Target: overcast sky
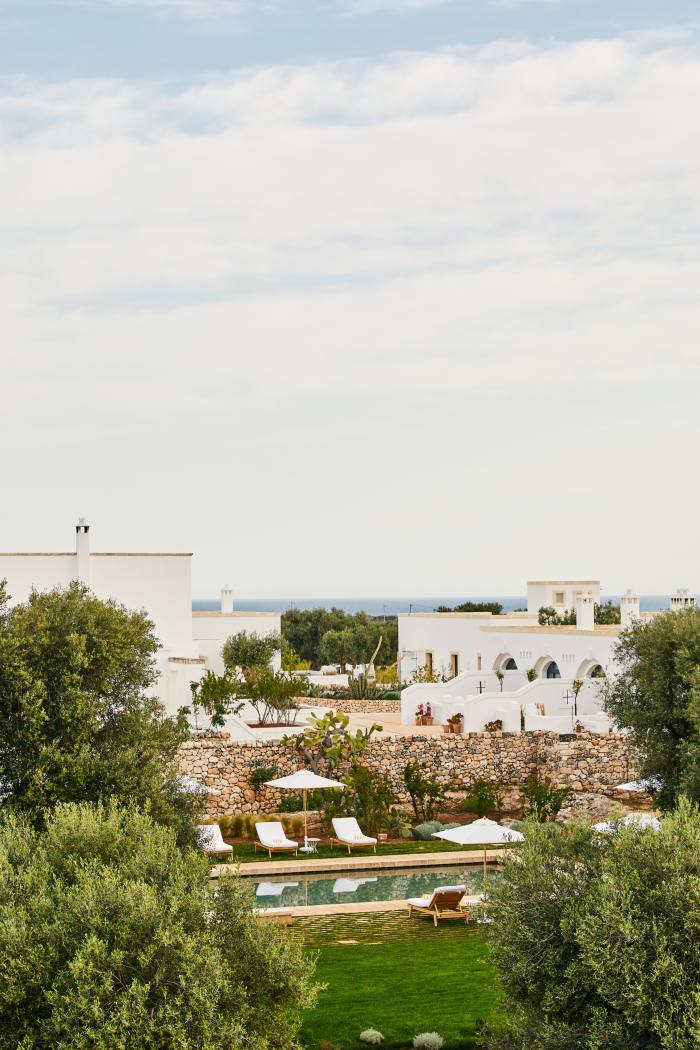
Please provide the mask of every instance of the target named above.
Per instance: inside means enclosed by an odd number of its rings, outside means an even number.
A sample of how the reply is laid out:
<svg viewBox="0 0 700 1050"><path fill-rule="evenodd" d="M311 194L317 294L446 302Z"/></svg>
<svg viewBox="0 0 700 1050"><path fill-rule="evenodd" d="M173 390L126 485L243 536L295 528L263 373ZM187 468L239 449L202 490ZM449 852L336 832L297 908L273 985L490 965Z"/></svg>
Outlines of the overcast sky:
<svg viewBox="0 0 700 1050"><path fill-rule="evenodd" d="M519 594L528 576L600 576L606 591L666 592L681 585L699 589L700 321L700 18L696 0L21 0L0 0L0 269L2 502L0 549L70 549L77 515L89 517L96 550L192 550L195 595L210 596L228 579L239 596Z"/></svg>

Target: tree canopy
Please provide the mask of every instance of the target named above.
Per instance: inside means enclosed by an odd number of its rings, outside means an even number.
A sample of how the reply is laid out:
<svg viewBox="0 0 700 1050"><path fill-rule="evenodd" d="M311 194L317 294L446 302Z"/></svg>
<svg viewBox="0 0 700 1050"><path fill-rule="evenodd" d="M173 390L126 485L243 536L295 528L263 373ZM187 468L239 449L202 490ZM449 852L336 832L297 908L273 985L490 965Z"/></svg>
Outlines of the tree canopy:
<svg viewBox="0 0 700 1050"><path fill-rule="evenodd" d="M505 991L501 1017L485 1046L516 1050L696 1050L700 1036L700 811L685 799L676 811L664 818L660 832L621 827L611 835L598 835L588 825L525 824L525 840L516 857L504 860L503 878L491 886L489 906L492 953Z"/></svg>
<svg viewBox="0 0 700 1050"><path fill-rule="evenodd" d="M98 600L85 586L76 582L66 588L31 594L27 603L8 608L6 601L0 608L0 776L5 797L3 805L28 812L39 823L57 802L123 799L149 810L155 819L178 828L183 841L193 834L194 801L174 788L176 752L187 731L181 720L168 718L159 700L151 694L157 679L154 657L158 646L150 620L144 612L130 612L115 602Z"/></svg>
<svg viewBox="0 0 700 1050"><path fill-rule="evenodd" d="M496 601L490 602L486 602L467 601L453 607L443 606L437 606L436 613L465 612L490 613L493 615L499 615L503 613L503 607L501 603Z"/></svg>
<svg viewBox="0 0 700 1050"><path fill-rule="evenodd" d="M235 874L221 879L215 895L208 888L208 862L192 850L179 850L173 831L156 825L147 815L117 806L68 805L57 807L39 833L24 815L6 813L0 824L0 1050L28 1047L40 1050L216 1050L288 1050L295 1046L301 1008L314 1004L315 991L311 978L313 965L287 931L254 919L252 893Z"/></svg>
<svg viewBox="0 0 700 1050"><path fill-rule="evenodd" d="M663 807L672 807L681 792L700 802L700 610L688 609L655 617L649 621L637 621L620 635L615 651L615 658L621 670L608 684L605 696L606 708L620 726L631 731L635 743L643 757L642 773L647 776L656 775L662 780L658 798Z"/></svg>
<svg viewBox="0 0 700 1050"><path fill-rule="evenodd" d="M381 636L383 640L376 662L378 666L388 666L396 660L398 644L398 620L394 617L385 619L374 618L363 612L350 614L341 609L290 610L282 615L282 634L301 659L316 667L326 663L364 663L369 660Z"/></svg>
<svg viewBox="0 0 700 1050"><path fill-rule="evenodd" d="M276 652L280 651L282 642L279 634L273 632L266 635L259 635L255 632L250 633L242 631L227 639L222 649L222 656L227 672L232 673L238 668L245 670L252 668L265 667L270 663Z"/></svg>

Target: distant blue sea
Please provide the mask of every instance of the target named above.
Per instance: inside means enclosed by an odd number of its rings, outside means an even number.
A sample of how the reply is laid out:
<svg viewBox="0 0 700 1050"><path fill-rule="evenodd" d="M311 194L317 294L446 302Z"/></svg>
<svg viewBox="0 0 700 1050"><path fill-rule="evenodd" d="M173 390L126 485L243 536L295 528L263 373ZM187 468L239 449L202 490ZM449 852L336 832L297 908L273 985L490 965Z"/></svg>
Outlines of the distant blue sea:
<svg viewBox="0 0 700 1050"><path fill-rule="evenodd" d="M363 611L373 616L392 615L409 611L420 612L434 611L438 606L454 607L466 601L489 602L500 602L506 612L527 606L526 595L516 596L481 596L354 598L341 597L331 598L264 598L235 599L233 607L238 611L285 611L292 608L303 610L338 607L349 613ZM641 595L640 600L641 611L657 611L669 608L669 597L662 595ZM193 610L217 610L220 606L218 599L194 599ZM620 595L604 595L603 599L619 604Z"/></svg>

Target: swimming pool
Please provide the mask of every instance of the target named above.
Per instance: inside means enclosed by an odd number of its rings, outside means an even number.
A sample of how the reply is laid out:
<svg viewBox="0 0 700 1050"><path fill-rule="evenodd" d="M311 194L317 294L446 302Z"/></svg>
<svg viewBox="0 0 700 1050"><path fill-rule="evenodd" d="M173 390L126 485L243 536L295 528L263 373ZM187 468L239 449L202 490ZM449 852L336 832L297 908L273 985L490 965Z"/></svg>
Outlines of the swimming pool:
<svg viewBox="0 0 700 1050"><path fill-rule="evenodd" d="M436 886L465 884L467 894L477 894L483 890L483 871L472 866L464 868L450 866L449 868L424 868L385 872L370 869L308 875L298 873L266 877L247 877L255 887L256 907L262 910L320 905L398 900L429 895ZM489 868L489 880L499 878L498 870Z"/></svg>

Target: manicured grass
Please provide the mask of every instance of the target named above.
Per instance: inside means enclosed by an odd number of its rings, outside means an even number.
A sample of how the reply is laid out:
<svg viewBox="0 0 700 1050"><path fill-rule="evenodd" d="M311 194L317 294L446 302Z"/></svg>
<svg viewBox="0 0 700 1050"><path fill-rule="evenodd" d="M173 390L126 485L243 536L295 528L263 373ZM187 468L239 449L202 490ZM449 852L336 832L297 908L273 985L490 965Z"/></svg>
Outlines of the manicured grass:
<svg viewBox="0 0 700 1050"><path fill-rule="evenodd" d="M480 850L482 847L472 846L460 847L453 844L436 841L403 840L403 841L381 843L377 849L377 856L450 852L454 852L461 849L467 851ZM273 853L272 859L262 849L255 850L252 842L230 841L234 851L231 859L231 863L243 863L255 861L307 859L306 855L301 854L296 859L293 853ZM316 853L309 855L308 859L341 859L348 856L347 849L336 846L332 848L327 844L319 843ZM371 868L375 855L372 850L363 849L352 851L352 857L364 857L367 861L367 866Z"/></svg>
<svg viewBox="0 0 700 1050"><path fill-rule="evenodd" d="M316 977L328 987L321 992L317 1006L306 1015L301 1034L301 1044L308 1050L317 1050L324 1039L342 1050L362 1050L359 1033L370 1026L384 1034L383 1050L403 1050L411 1047L414 1036L420 1032L437 1031L445 1041L445 1050L465 1050L476 1047L476 1021L489 1015L497 1004L498 990L495 972L489 961L487 944L480 929L460 923L441 924L436 930L428 920L413 919L412 923L422 923L420 936L415 939L389 939L381 943L335 944L319 948Z"/></svg>

